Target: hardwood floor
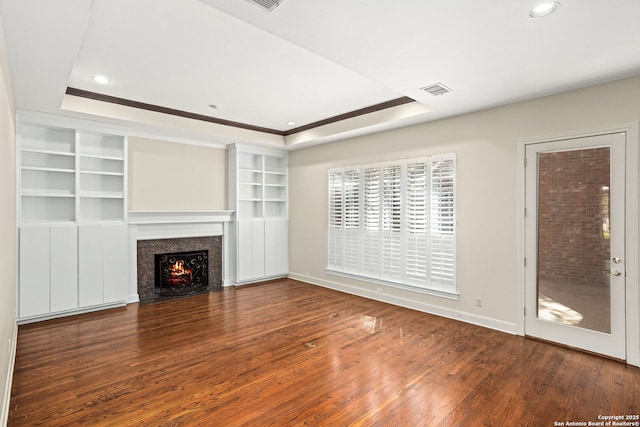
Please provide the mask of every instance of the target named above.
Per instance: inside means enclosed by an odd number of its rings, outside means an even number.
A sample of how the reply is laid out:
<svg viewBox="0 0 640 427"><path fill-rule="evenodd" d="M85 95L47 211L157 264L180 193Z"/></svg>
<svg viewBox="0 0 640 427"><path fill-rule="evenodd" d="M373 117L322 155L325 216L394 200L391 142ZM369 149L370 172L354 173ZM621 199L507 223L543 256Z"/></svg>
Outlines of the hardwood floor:
<svg viewBox="0 0 640 427"><path fill-rule="evenodd" d="M554 426L554 422L597 421L599 416L640 414L640 370L613 360L361 298L291 280L284 280L258 286L242 287L164 303L123 308L20 326L8 426L180 426L286 426L290 425L461 426Z"/></svg>

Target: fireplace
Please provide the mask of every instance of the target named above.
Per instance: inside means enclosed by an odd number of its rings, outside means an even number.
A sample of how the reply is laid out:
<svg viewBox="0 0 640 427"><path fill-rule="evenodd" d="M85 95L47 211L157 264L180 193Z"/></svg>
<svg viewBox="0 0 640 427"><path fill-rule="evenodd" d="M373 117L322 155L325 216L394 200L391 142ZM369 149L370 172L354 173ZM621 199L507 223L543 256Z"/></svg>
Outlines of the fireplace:
<svg viewBox="0 0 640 427"><path fill-rule="evenodd" d="M137 240L137 288L140 304L146 304L160 302L189 295L222 291L222 253L223 245L221 236L157 239ZM190 289L186 286L187 281L195 279L196 285ZM157 262L165 258L165 264L161 269ZM162 286L163 271L165 271L164 278L169 280ZM202 267L194 267L193 261ZM206 271L207 277L199 275ZM197 257L202 256L202 263Z"/></svg>
<svg viewBox="0 0 640 427"><path fill-rule="evenodd" d="M155 293L165 296L171 296L186 295L198 293L205 291L208 286L208 250L157 254L154 255L155 272Z"/></svg>

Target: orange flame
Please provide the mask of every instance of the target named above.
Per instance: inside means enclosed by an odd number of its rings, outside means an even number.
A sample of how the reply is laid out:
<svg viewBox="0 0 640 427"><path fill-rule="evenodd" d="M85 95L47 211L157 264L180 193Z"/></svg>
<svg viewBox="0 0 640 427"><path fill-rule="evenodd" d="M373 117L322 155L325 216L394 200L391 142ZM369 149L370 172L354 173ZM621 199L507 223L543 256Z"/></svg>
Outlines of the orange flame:
<svg viewBox="0 0 640 427"><path fill-rule="evenodd" d="M184 280L185 276L188 276L189 280L193 280L193 273L191 269L187 267L185 268L184 260L178 260L172 265L170 270L171 276L174 280L180 280L180 281Z"/></svg>
<svg viewBox="0 0 640 427"><path fill-rule="evenodd" d="M175 262L172 267L172 273L179 275L181 275L185 274L184 263L184 261L180 260L179 260Z"/></svg>

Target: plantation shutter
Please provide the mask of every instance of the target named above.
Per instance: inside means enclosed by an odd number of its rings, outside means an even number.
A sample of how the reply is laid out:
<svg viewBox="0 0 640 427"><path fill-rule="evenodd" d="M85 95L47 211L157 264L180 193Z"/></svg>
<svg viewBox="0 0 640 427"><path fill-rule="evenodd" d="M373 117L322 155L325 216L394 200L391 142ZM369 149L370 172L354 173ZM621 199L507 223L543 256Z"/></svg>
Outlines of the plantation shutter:
<svg viewBox="0 0 640 427"><path fill-rule="evenodd" d="M455 259L455 189L456 157L454 153L402 161L354 167L329 169L328 210L328 270L351 277L367 278L394 286L435 294L443 293L456 294Z"/></svg>
<svg viewBox="0 0 640 427"><path fill-rule="evenodd" d="M345 270L360 271L360 173L359 169L352 169L350 170L345 170L343 175L344 187L344 239L343 266Z"/></svg>
<svg viewBox="0 0 640 427"><path fill-rule="evenodd" d="M406 200L405 213L406 217L405 228L406 249L405 260L405 272L407 282L425 287L427 283L427 263L428 259L427 240L428 185L428 165L427 160L420 160L415 162L408 163L406 167Z"/></svg>
<svg viewBox="0 0 640 427"><path fill-rule="evenodd" d="M342 261L343 257L342 253L343 227L343 175L341 171L330 171L329 176L329 218L328 253L328 265L330 268L339 269L342 267Z"/></svg>
<svg viewBox="0 0 640 427"><path fill-rule="evenodd" d="M364 200L363 207L363 218L364 224L363 235L363 260L362 269L364 273L376 276L380 274L380 265L381 253L380 249L381 237L381 169L377 167L365 169L363 173L363 196Z"/></svg>
<svg viewBox="0 0 640 427"><path fill-rule="evenodd" d="M381 260L382 276L389 280L397 281L401 279L402 270L401 249L402 191L401 165L389 165L382 168L383 187L382 196L382 233Z"/></svg>
<svg viewBox="0 0 640 427"><path fill-rule="evenodd" d="M455 182L456 160L455 154L448 155L436 156L431 157L430 212L430 273L429 280L431 288L447 291L455 290Z"/></svg>

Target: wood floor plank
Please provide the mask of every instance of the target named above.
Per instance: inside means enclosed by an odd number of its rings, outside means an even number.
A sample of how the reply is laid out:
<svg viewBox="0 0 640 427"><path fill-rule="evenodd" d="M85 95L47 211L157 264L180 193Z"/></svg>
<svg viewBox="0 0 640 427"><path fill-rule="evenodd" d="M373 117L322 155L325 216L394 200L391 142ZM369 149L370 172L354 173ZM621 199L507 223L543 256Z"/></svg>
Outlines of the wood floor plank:
<svg viewBox="0 0 640 427"><path fill-rule="evenodd" d="M144 306L134 304L121 308L20 326L8 426L289 426L300 425L409 426L544 426L567 421L598 421L598 415L632 415L640 413L640 369L597 356L353 296L291 280L282 280L258 286L230 288L220 292Z"/></svg>

